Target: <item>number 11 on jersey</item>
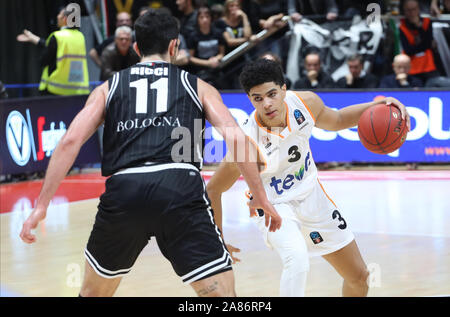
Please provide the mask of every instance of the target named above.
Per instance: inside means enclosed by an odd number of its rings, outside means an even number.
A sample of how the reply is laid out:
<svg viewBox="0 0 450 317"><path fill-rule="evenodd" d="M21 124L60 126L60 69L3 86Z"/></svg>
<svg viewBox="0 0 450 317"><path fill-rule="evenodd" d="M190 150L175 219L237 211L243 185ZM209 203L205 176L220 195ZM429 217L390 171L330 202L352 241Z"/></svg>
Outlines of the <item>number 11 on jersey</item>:
<svg viewBox="0 0 450 317"><path fill-rule="evenodd" d="M136 114L146 114L148 111L147 107L148 97L148 90L149 86L147 77L130 83L130 88L136 88ZM150 85L150 90L156 90L157 95L156 98L156 114L160 113L167 112L168 104L168 78L161 78Z"/></svg>

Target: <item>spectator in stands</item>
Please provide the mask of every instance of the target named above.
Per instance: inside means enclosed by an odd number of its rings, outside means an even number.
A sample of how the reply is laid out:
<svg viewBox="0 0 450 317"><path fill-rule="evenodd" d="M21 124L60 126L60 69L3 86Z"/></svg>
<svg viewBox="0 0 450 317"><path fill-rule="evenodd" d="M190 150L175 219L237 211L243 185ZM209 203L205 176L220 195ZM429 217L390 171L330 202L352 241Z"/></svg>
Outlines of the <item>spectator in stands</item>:
<svg viewBox="0 0 450 317"><path fill-rule="evenodd" d="M101 62L101 58L100 58L105 48L115 41L115 35L112 35L96 46L89 51L89 55L93 61L94 61L97 66L102 67ZM130 14L126 12L119 12L116 17L116 28L120 27L121 26L127 26L131 28L133 27L133 23L132 18Z"/></svg>
<svg viewBox="0 0 450 317"><path fill-rule="evenodd" d="M187 41L189 41L189 37L195 32L197 25L197 15L198 13L193 4L193 0L175 0L178 7L178 10L182 12L182 16L180 20L180 32Z"/></svg>
<svg viewBox="0 0 450 317"><path fill-rule="evenodd" d="M422 14L434 14L433 11L433 5L432 0L417 0L417 1L419 5L419 9ZM401 13L403 11L404 3L407 1L403 0L400 0L400 1L399 5Z"/></svg>
<svg viewBox="0 0 450 317"><path fill-rule="evenodd" d="M411 60L411 69L410 74L421 78L422 81L426 83L429 79L440 76L436 68L433 53L433 45L432 24L430 18L421 18L420 15L419 0L405 0L403 4L403 13L405 17L400 20L400 38L404 53L410 56Z"/></svg>
<svg viewBox="0 0 450 317"><path fill-rule="evenodd" d="M410 57L405 54L400 54L395 57L392 65L393 67L394 74L388 75L382 78L380 83L379 88L408 88L423 87L423 83L421 79L417 77L410 75L411 61Z"/></svg>
<svg viewBox="0 0 450 317"><path fill-rule="evenodd" d="M140 8L138 13L139 17L145 14L150 8L151 7L145 6Z"/></svg>
<svg viewBox="0 0 450 317"><path fill-rule="evenodd" d="M335 20L338 16L338 7L335 0L288 0L288 12L295 23L301 20L302 16L321 15L327 18L325 19L330 21Z"/></svg>
<svg viewBox="0 0 450 317"><path fill-rule="evenodd" d="M431 15L434 16L438 17L442 14L450 14L450 0L432 0L430 11ZM442 7L442 13L441 10L441 5Z"/></svg>
<svg viewBox="0 0 450 317"><path fill-rule="evenodd" d="M225 8L224 4L218 3L215 4L211 6L212 22L214 27L216 26L216 22L223 18L225 13Z"/></svg>
<svg viewBox="0 0 450 317"><path fill-rule="evenodd" d="M185 66L189 64L190 60L190 53L188 48L186 39L184 37L180 32L179 34L179 43L177 59L176 58L175 64L183 68ZM178 19L176 18L175 18L178 23L179 28L180 27L180 23Z"/></svg>
<svg viewBox="0 0 450 317"><path fill-rule="evenodd" d="M8 98L8 95L6 90L5 87L1 81L0 82L0 99L4 99Z"/></svg>
<svg viewBox="0 0 450 317"><path fill-rule="evenodd" d="M294 85L294 89L306 89L329 88L335 88L335 83L333 79L321 69L321 62L319 53L315 52L310 52L305 56L304 64L303 77L298 80Z"/></svg>
<svg viewBox="0 0 450 317"><path fill-rule="evenodd" d="M116 29L114 43L112 43L104 49L101 58L101 80L104 81L108 79L112 76L117 72L121 70L129 67L139 62L140 59L132 47L132 29L127 26L122 26Z"/></svg>
<svg viewBox="0 0 450 317"><path fill-rule="evenodd" d="M247 15L241 9L239 0L226 0L224 7L224 16L215 22L215 29L222 34L225 42L225 54L229 53L242 44L248 41L252 36L252 30ZM225 83L218 85L228 89L240 89L239 74L239 69L242 68L245 61L250 58L246 55L242 55L224 67L222 76L227 78Z"/></svg>
<svg viewBox="0 0 450 317"><path fill-rule="evenodd" d="M265 52L267 53L263 53L259 58L263 58L267 59L272 60L278 63L282 66L284 74L284 77L287 89L291 89L292 84L290 79L286 76L281 58L275 54L271 52Z"/></svg>
<svg viewBox="0 0 450 317"><path fill-rule="evenodd" d="M187 40L190 56L190 61L191 71L202 79L212 84L215 84L214 71L219 65L220 61L224 55L225 49L223 35L212 27L211 16L211 12L209 6L202 6L198 9L197 20L197 26L194 32Z"/></svg>
<svg viewBox="0 0 450 317"><path fill-rule="evenodd" d="M366 73L364 70L364 61L361 55L356 54L347 58L347 63L349 71L347 75L341 78L337 82L337 87L342 88L378 88L378 78L374 75L370 73Z"/></svg>
<svg viewBox="0 0 450 317"><path fill-rule="evenodd" d="M248 15L252 31L256 34L263 30L274 31L276 32L269 38L265 40L257 46L256 55L260 55L268 50L279 56L284 60L287 55L289 43L284 39L284 35L288 29L286 25L288 24L282 21L283 16L287 15L287 0L250 0L245 11Z"/></svg>
<svg viewBox="0 0 450 317"><path fill-rule="evenodd" d="M446 14L450 14L450 0L443 0L443 12L441 13Z"/></svg>
<svg viewBox="0 0 450 317"><path fill-rule="evenodd" d="M252 30L250 25L249 20L245 12L241 10L239 0L226 0L225 5L224 13L224 17L216 21L216 28L222 32L223 32L223 36L226 43L226 54L232 50L245 42L249 40L252 35Z"/></svg>
<svg viewBox="0 0 450 317"><path fill-rule="evenodd" d="M76 25L72 27L68 27L68 18L73 12L62 7L57 16L57 21L59 30L50 34L46 41L27 30L26 30L16 38L20 42L29 42L42 47L46 47L41 63L44 68L39 89L40 93L44 95L48 94L61 95L77 95L90 93L89 84L89 79L86 55L85 40L84 36L78 29Z"/></svg>

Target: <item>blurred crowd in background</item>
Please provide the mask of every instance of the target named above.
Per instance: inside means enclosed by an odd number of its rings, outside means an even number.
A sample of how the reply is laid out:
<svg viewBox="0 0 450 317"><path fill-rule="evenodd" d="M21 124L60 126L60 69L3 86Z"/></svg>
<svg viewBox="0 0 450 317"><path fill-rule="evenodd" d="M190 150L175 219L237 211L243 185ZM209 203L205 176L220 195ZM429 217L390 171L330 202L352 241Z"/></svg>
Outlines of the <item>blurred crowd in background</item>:
<svg viewBox="0 0 450 317"><path fill-rule="evenodd" d="M349 0L138 0L88 0L84 1L55 1L59 6L55 11L57 27L53 33L39 36L24 23L22 33L16 34L16 45L35 45L40 47L40 64L42 73L39 88L40 94L69 95L89 93L90 82L107 80L116 72L137 63L140 59L132 47L134 40L133 22L149 9L164 10L178 19L180 27L180 40L179 55L176 63L182 68L198 76L221 90L240 89L238 78L240 68L248 61L258 58L270 58L279 62L285 71L288 89L334 89L401 88L450 88L450 59L448 47L450 43L450 27L444 23L450 21L450 0L353 1ZM67 8L67 3L79 3L83 18L91 24L90 33L94 35L88 44L84 37L86 28L70 27L67 23L71 13ZM8 97L8 91L0 83L0 97ZM440 28L434 27L437 20Z"/></svg>

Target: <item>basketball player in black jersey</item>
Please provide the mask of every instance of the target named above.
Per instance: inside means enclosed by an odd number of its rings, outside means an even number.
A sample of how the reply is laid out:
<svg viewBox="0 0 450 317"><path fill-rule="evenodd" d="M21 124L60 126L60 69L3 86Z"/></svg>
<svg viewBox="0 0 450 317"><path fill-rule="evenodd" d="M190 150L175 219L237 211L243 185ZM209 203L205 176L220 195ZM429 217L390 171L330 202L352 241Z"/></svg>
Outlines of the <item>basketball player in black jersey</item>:
<svg viewBox="0 0 450 317"><path fill-rule="evenodd" d="M245 149L246 154L256 151L235 122L216 89L194 76L179 69L171 63L176 59L178 48L178 28L173 16L150 10L135 23L137 43L134 48L142 58L140 63L117 73L110 79L92 92L85 106L75 118L51 158L35 210L25 222L20 236L25 243L33 243L37 239L31 232L45 217L49 202L72 165L83 143L104 123L102 174L107 177L105 194L101 195L95 222L85 250L86 263L85 274L80 296L113 296L123 275L129 273L136 259L151 237L155 237L162 253L171 263L175 272L201 296L235 296L234 277L231 267L232 260L214 220L202 177L199 172L201 165L201 144L205 118L220 131L230 149ZM257 164L249 160L237 163L254 196L251 207L264 209L267 215L266 224L273 232L281 227L281 219L267 198L260 179ZM192 139L180 150L177 136L190 134Z"/></svg>

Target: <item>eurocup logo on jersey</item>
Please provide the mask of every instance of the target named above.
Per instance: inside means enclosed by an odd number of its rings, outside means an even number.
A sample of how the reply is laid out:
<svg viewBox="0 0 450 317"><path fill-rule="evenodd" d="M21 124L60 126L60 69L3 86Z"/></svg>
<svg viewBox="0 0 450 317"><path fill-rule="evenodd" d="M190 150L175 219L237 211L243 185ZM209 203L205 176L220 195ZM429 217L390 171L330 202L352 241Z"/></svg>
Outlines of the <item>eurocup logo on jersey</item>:
<svg viewBox="0 0 450 317"><path fill-rule="evenodd" d="M298 124L299 125L300 125L305 121L305 117L304 116L301 112L300 110L296 109L295 108L294 115L294 116Z"/></svg>
<svg viewBox="0 0 450 317"><path fill-rule="evenodd" d="M299 170L294 173L294 175L290 174L288 174L283 180L275 177L272 177L271 181L270 186L274 188L275 192L279 195L283 194L284 190L288 190L295 184L297 179L297 181L301 181L304 177L309 168L309 167L311 163L310 156L310 152L308 152L305 158L304 162L305 163L301 165Z"/></svg>

